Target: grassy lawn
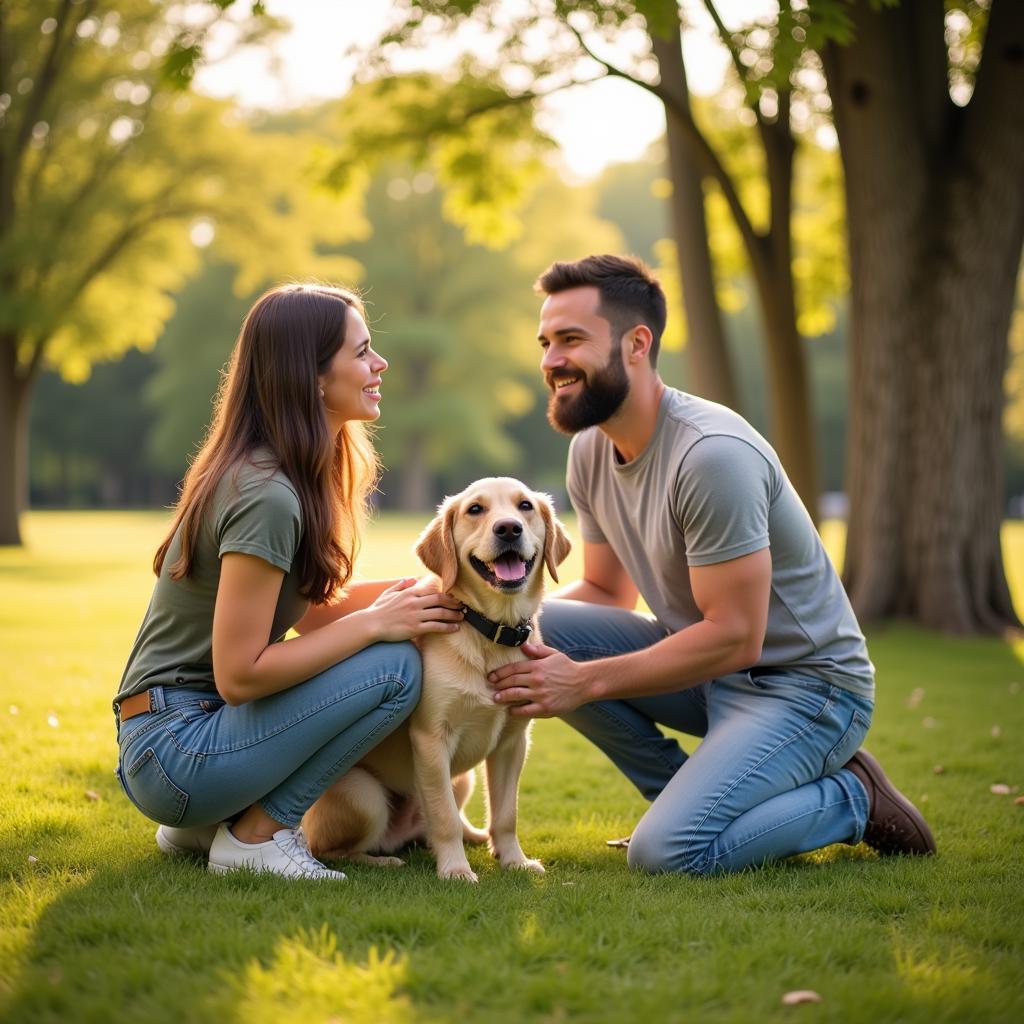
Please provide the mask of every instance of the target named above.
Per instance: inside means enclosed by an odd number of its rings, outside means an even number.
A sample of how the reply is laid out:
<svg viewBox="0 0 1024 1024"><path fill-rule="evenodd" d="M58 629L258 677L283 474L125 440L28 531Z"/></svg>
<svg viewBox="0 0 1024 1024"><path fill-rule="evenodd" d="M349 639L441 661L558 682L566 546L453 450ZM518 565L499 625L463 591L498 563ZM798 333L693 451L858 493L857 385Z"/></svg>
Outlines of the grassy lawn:
<svg viewBox="0 0 1024 1024"><path fill-rule="evenodd" d="M1024 649L993 640L953 640L895 626L869 636L879 682L878 705L869 744L907 794L921 803L936 832L941 856L925 862L880 861L866 848L835 847L759 871L709 880L634 875L604 839L628 833L645 804L603 759L559 722L539 722L521 790L523 848L546 863L547 875L501 874L478 849L469 856L482 881L474 887L438 881L427 853L415 852L407 868L389 872L353 865L342 885L209 876L199 864L166 861L153 844L153 828L124 799L113 776L116 748L110 701L152 587L147 566L166 519L147 513L38 513L28 517L26 550L0 549L0 747L6 780L0 801L0 1021L288 1022L605 1021L1007 1021L1024 1019L1024 807L1014 804L1024 788ZM389 519L376 526L362 564L368 577L415 572L410 546L423 520ZM1006 556L1020 607L1024 608L1024 525L1008 526ZM781 994L806 987L822 994L822 1004L784 1008ZM839 551L842 531L828 530L829 546ZM989 791L999 782L1012 788L1008 796Z"/></svg>

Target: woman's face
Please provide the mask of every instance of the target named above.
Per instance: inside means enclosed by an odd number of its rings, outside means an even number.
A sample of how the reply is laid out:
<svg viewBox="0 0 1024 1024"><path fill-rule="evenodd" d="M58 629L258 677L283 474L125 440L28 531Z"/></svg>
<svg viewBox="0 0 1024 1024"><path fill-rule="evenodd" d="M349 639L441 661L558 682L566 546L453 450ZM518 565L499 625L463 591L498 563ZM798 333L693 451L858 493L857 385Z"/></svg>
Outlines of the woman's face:
<svg viewBox="0 0 1024 1024"><path fill-rule="evenodd" d="M319 377L319 384L323 394L322 400L330 423L338 430L344 422L351 420L373 421L379 417L381 375L388 367L387 361L372 349L368 329L361 315L351 307L346 315L346 332L343 343L334 356L326 372Z"/></svg>

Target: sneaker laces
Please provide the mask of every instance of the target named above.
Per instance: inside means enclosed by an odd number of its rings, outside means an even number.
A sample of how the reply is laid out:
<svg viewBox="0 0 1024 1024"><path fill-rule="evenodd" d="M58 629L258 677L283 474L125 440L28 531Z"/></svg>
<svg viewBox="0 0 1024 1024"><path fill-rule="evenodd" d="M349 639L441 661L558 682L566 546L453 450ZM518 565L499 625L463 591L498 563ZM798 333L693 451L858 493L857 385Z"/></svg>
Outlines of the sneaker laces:
<svg viewBox="0 0 1024 1024"><path fill-rule="evenodd" d="M321 875L330 870L311 853L306 836L301 827L288 831L288 835L281 838L279 843L283 849L300 868L313 874Z"/></svg>

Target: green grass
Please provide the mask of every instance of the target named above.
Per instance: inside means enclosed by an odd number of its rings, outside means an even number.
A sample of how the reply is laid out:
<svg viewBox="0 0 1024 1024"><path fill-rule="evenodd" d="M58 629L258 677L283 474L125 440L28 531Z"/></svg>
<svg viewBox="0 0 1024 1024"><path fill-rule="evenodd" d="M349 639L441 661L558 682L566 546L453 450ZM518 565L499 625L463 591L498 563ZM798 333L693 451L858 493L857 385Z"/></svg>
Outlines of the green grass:
<svg viewBox="0 0 1024 1024"><path fill-rule="evenodd" d="M390 873L354 865L342 886L207 875L199 865L163 859L153 844L153 828L123 799L112 773L116 751L110 700L152 587L146 566L166 519L154 513L39 513L28 517L26 550L0 549L0 745L5 781L0 797L0 1017L5 1021L301 1022L590 1021L1005 1021L1024 1018L1024 898L1022 894L1024 807L989 791L993 782L1024 788L1024 651L997 640L950 640L898 625L869 637L880 684L870 744L899 784L925 809L937 835L941 856L929 861L880 861L864 848L836 847L765 869L712 880L632 875L604 839L627 833L645 805L609 764L559 722L539 722L521 790L523 847L548 865L545 877L500 873L478 849L469 856L482 881L474 887L439 882L427 853L416 852L407 868ZM412 572L410 548L421 521L389 519L376 526L363 560L367 577ZM1018 597L1024 597L1024 527L1007 528L1007 558ZM782 993L804 987L822 993L821 1005L784 1008Z"/></svg>

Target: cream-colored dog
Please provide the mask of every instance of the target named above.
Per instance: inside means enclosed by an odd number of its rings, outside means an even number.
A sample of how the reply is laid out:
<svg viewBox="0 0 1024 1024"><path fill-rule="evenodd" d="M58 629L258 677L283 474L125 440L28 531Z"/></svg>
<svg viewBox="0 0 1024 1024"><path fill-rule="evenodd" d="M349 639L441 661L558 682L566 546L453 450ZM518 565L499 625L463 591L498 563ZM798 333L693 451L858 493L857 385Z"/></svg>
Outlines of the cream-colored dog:
<svg viewBox="0 0 1024 1024"><path fill-rule="evenodd" d="M511 478L486 478L445 501L417 543L416 554L437 579L440 588L465 603L466 617L457 633L424 635L418 642L423 662L423 696L410 718L318 799L302 821L313 852L319 856L341 855L376 863L402 864L397 858L370 855L391 853L424 834L436 856L438 876L478 880L466 857L463 841L487 842L502 867L544 871L539 861L526 858L516 833L518 786L527 751L530 719L509 716L507 707L495 703L486 676L497 667L525 657L518 646L527 639L540 643L536 615L542 598L544 565L557 583L556 569L571 549L569 540L555 517L549 499ZM488 830L474 829L461 811L472 790L472 767L486 761Z"/></svg>

